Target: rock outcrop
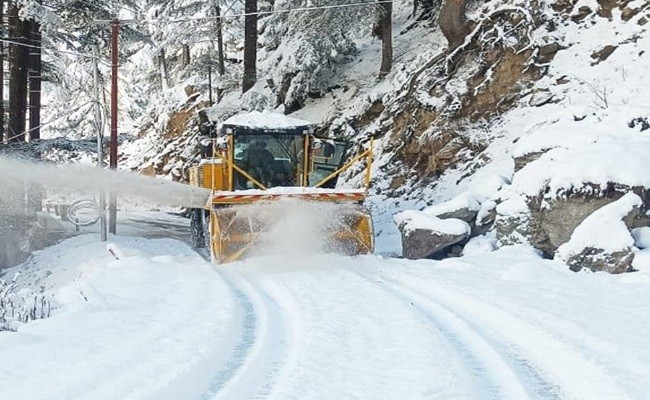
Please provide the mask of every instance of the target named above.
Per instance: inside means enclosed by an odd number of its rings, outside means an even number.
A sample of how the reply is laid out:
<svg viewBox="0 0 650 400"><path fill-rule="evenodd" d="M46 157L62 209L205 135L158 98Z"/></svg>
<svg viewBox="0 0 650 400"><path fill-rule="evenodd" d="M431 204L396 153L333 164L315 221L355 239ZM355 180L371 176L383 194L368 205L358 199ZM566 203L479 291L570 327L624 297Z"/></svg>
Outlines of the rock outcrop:
<svg viewBox="0 0 650 400"><path fill-rule="evenodd" d="M633 247L635 242L630 232L629 223L638 215L643 204L642 199L634 193L628 193L616 201L597 210L582 221L572 234L569 241L558 248L556 257L567 263L572 271L579 271L585 268L595 271L605 271L611 273L631 272L634 256Z"/></svg>
<svg viewBox="0 0 650 400"><path fill-rule="evenodd" d="M629 193L636 193L641 202L638 208L625 218L625 223L630 229L648 226L648 217L643 211L649 208L648 191L644 188L638 187L632 188L621 185L611 185L607 190L600 190L594 185L585 185L584 190L566 194L555 199L546 199L542 195L530 198L515 196L507 200L498 207L495 225L498 240L501 245L520 244L529 244L542 251L546 257L552 258L559 247L569 241L575 229L587 218L599 209L617 201Z"/></svg>

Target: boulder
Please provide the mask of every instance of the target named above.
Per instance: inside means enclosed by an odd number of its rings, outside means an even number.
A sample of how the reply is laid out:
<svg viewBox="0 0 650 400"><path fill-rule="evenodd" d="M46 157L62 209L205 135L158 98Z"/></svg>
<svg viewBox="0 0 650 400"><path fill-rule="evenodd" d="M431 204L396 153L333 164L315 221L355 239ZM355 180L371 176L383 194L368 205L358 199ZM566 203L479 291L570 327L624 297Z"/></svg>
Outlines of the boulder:
<svg viewBox="0 0 650 400"><path fill-rule="evenodd" d="M537 63L544 64L551 62L555 57L557 53L560 49L560 45L557 43L550 43L539 48L537 53L536 60Z"/></svg>
<svg viewBox="0 0 650 400"><path fill-rule="evenodd" d="M500 245L520 244L529 244L542 251L545 257L552 258L559 247L569 241L575 229L589 216L599 209L620 199L628 193L635 193L644 199L642 204L622 220L629 229L637 228L650 225L650 219L648 215L642 212L650 205L649 191L641 187L633 188L621 185L609 185L605 190L595 185L586 184L580 191L568 192L554 199L543 196L527 197L523 195L511 195L497 207L497 214L495 223L497 238Z"/></svg>
<svg viewBox="0 0 650 400"><path fill-rule="evenodd" d="M534 226L528 206L523 198L519 196L514 196L501 202L496 208L496 215L494 223L498 245L502 246L518 244L530 244L530 239L535 232Z"/></svg>
<svg viewBox="0 0 650 400"><path fill-rule="evenodd" d="M443 219L459 219L471 225L475 223L478 211L481 209L481 200L478 196L471 193L465 193L448 201L433 205L428 207L423 210L423 213Z"/></svg>
<svg viewBox="0 0 650 400"><path fill-rule="evenodd" d="M615 274L633 271L632 265L635 255L631 248L627 248L620 251L608 252L604 250L591 247L587 247L578 253L572 255L565 261L573 272L578 272L585 268L595 272L603 271Z"/></svg>
<svg viewBox="0 0 650 400"><path fill-rule="evenodd" d="M644 202L639 196L631 192L626 194L618 200L600 208L583 220L573 232L568 242L559 247L556 253L556 258L566 262L572 271L579 271L583 268L587 268L593 271L605 271L611 273L630 272L632 268L634 239L631 234L626 221L633 219L638 213Z"/></svg>
<svg viewBox="0 0 650 400"><path fill-rule="evenodd" d="M551 255L563 244L569 241L574 230L589 216L599 209L615 201L623 195L619 193L611 196L595 197L588 195L581 195L550 201L546 201L543 206L540 199L531 200L531 218L535 221L536 231L534 235L531 235L531 244L547 255Z"/></svg>
<svg viewBox="0 0 650 400"><path fill-rule="evenodd" d="M454 245L464 241L470 236L471 229L468 223L459 219L441 219L435 216L427 214L421 211L406 211L395 215L394 219L401 233L402 240L403 256L410 259L417 259L430 258L440 254Z"/></svg>

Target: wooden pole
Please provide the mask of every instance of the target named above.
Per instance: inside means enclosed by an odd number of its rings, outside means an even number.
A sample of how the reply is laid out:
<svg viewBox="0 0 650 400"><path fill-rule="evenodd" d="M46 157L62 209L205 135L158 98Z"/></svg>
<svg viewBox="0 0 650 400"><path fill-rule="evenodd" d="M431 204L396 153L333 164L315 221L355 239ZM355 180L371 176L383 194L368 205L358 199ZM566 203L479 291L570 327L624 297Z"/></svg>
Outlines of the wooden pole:
<svg viewBox="0 0 650 400"><path fill-rule="evenodd" d="M112 61L111 88L111 126L109 160L111 170L117 170L118 152L118 72L119 56L118 52L119 20L116 19L111 22L111 57ZM117 197L115 191L111 191L109 202L109 232L116 235L117 201Z"/></svg>
<svg viewBox="0 0 650 400"><path fill-rule="evenodd" d="M99 45L95 45L93 49L94 85L95 93L95 123L97 131L97 168L104 169L103 150L103 127L101 111L101 96L102 90L100 80L98 63L99 59ZM104 188L100 188L99 197L100 229L100 242L107 242L107 225L105 209L106 197Z"/></svg>
<svg viewBox="0 0 650 400"><path fill-rule="evenodd" d="M41 47L42 43L41 24L34 20L28 23L29 28L27 34L30 36L28 41L33 47L29 49L29 69L28 73L29 87L29 140L40 139L41 113L42 70L42 60Z"/></svg>

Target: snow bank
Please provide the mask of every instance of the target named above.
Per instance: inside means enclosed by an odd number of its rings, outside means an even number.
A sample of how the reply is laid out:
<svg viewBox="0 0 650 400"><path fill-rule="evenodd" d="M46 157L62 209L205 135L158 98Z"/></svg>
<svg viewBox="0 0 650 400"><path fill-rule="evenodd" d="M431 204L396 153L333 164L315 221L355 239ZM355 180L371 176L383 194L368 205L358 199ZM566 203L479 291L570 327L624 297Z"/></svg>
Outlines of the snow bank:
<svg viewBox="0 0 650 400"><path fill-rule="evenodd" d="M213 365L219 361L218 354L232 347L232 308L235 301L228 286L211 267L183 243L173 240L150 240L135 238L112 238L114 248L119 248L123 258L115 260L93 234L71 239L41 252L22 268L31 271L43 271L39 276L50 276L41 283L56 305L51 317L21 326L17 332L0 332L0 399L72 399L199 398L214 372ZM212 364L203 366L206 357ZM30 284L39 287L38 280Z"/></svg>
<svg viewBox="0 0 650 400"><path fill-rule="evenodd" d="M394 221L402 230L406 234L418 230L427 230L435 233L459 236L464 235L468 235L472 231L468 223L458 219L441 219L421 211L408 210L394 215Z"/></svg>
<svg viewBox="0 0 650 400"><path fill-rule="evenodd" d="M486 236L476 236L468 241L463 248L463 255L474 255L488 253L494 251L497 247L497 243L495 238Z"/></svg>
<svg viewBox="0 0 650 400"><path fill-rule="evenodd" d="M632 237L628 228L622 220L628 215L633 208L637 208L642 205L642 201L640 197L633 193L628 193L617 201L607 205L601 208L585 219L574 231L569 241L558 248L557 255L563 260L567 260L572 256L578 254L588 248L600 249L609 253L631 248L634 244L634 240Z"/></svg>
<svg viewBox="0 0 650 400"><path fill-rule="evenodd" d="M650 227L642 227L644 228L639 228L632 230L632 235L634 239L635 246L641 249L646 249L650 248Z"/></svg>
<svg viewBox="0 0 650 400"><path fill-rule="evenodd" d="M644 250L635 252L635 257L633 261L633 267L638 271L642 271L650 273L650 252L649 248ZM650 277L646 280L650 283Z"/></svg>
<svg viewBox="0 0 650 400"><path fill-rule="evenodd" d="M455 212L464 209L475 212L478 212L481 207L481 197L472 193L464 193L448 201L430 206L424 209L422 213L432 216L438 216Z"/></svg>

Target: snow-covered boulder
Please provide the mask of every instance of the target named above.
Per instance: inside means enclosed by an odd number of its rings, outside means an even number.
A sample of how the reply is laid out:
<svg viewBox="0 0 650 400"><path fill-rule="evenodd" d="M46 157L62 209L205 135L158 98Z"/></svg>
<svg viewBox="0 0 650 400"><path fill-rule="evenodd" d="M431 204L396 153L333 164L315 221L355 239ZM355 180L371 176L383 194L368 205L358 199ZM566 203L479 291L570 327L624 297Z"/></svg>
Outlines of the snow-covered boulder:
<svg viewBox="0 0 650 400"><path fill-rule="evenodd" d="M598 210L623 198L626 192L613 190L605 192L576 193L564 198L551 199L545 200L539 197L530 200L531 215L535 223L536 231L532 243L535 247L550 255L554 253L561 245L569 240L577 227L587 218ZM636 212L628 218L633 220L640 214Z"/></svg>
<svg viewBox="0 0 650 400"><path fill-rule="evenodd" d="M530 210L526 202L522 197L517 196L513 196L501 202L496 208L496 215L494 223L497 239L498 246L504 246L518 244L532 244L532 237L536 231L534 227Z"/></svg>
<svg viewBox="0 0 650 400"><path fill-rule="evenodd" d="M572 271L579 271L583 268L587 268L593 271L605 271L611 273L620 273L632 270L634 240L625 221L630 220L639 210L642 205L642 199L634 193L628 193L620 199L597 210L588 217L576 228L568 242L559 247L556 253L556 257L567 263Z"/></svg>
<svg viewBox="0 0 650 400"><path fill-rule="evenodd" d="M421 211L414 211L410 210L399 213L395 215L394 220L400 230L402 239L403 256L410 259L419 259L432 257L455 244L459 243L468 238L471 232L471 228L467 222L459 219L442 219Z"/></svg>
<svg viewBox="0 0 650 400"><path fill-rule="evenodd" d="M529 244L540 250L546 257L551 258L562 244L568 242L575 229L588 217L598 210L624 197L627 193L638 194L647 198L649 193L644 187L629 187L611 184L604 188L594 185L584 185L583 190L572 192L566 192L561 196L547 196L541 195L528 197L524 195L513 193L509 193L506 198L497 208L496 227L497 237L500 245L521 244ZM642 203L639 208L625 219L626 225L631 229L648 225L648 218L640 211L647 208L647 204Z"/></svg>
<svg viewBox="0 0 650 400"><path fill-rule="evenodd" d="M645 172L650 152L650 136L629 129L627 122L637 112L624 108L609 110L601 116L594 115L593 111L583 105L577 105L568 108L556 115L553 121L539 127L516 142L511 152L515 165L515 170L507 199L517 197L524 200L528 207L527 242L539 249L548 257L552 257L558 247L569 240L574 230L590 215L601 208L622 198L627 193L633 192L640 196L644 204L639 208L646 211L650 206L650 176ZM642 213L636 213L626 221L629 228L649 225L648 217ZM509 231L520 229L517 219L498 217L502 229L508 237Z"/></svg>
<svg viewBox="0 0 650 400"><path fill-rule="evenodd" d="M443 219L459 219L468 223L472 229L471 236L478 236L484 234L491 229L493 223L496 215L496 203L479 194L471 192L466 192L447 201L429 206L423 210L424 213L430 215Z"/></svg>

